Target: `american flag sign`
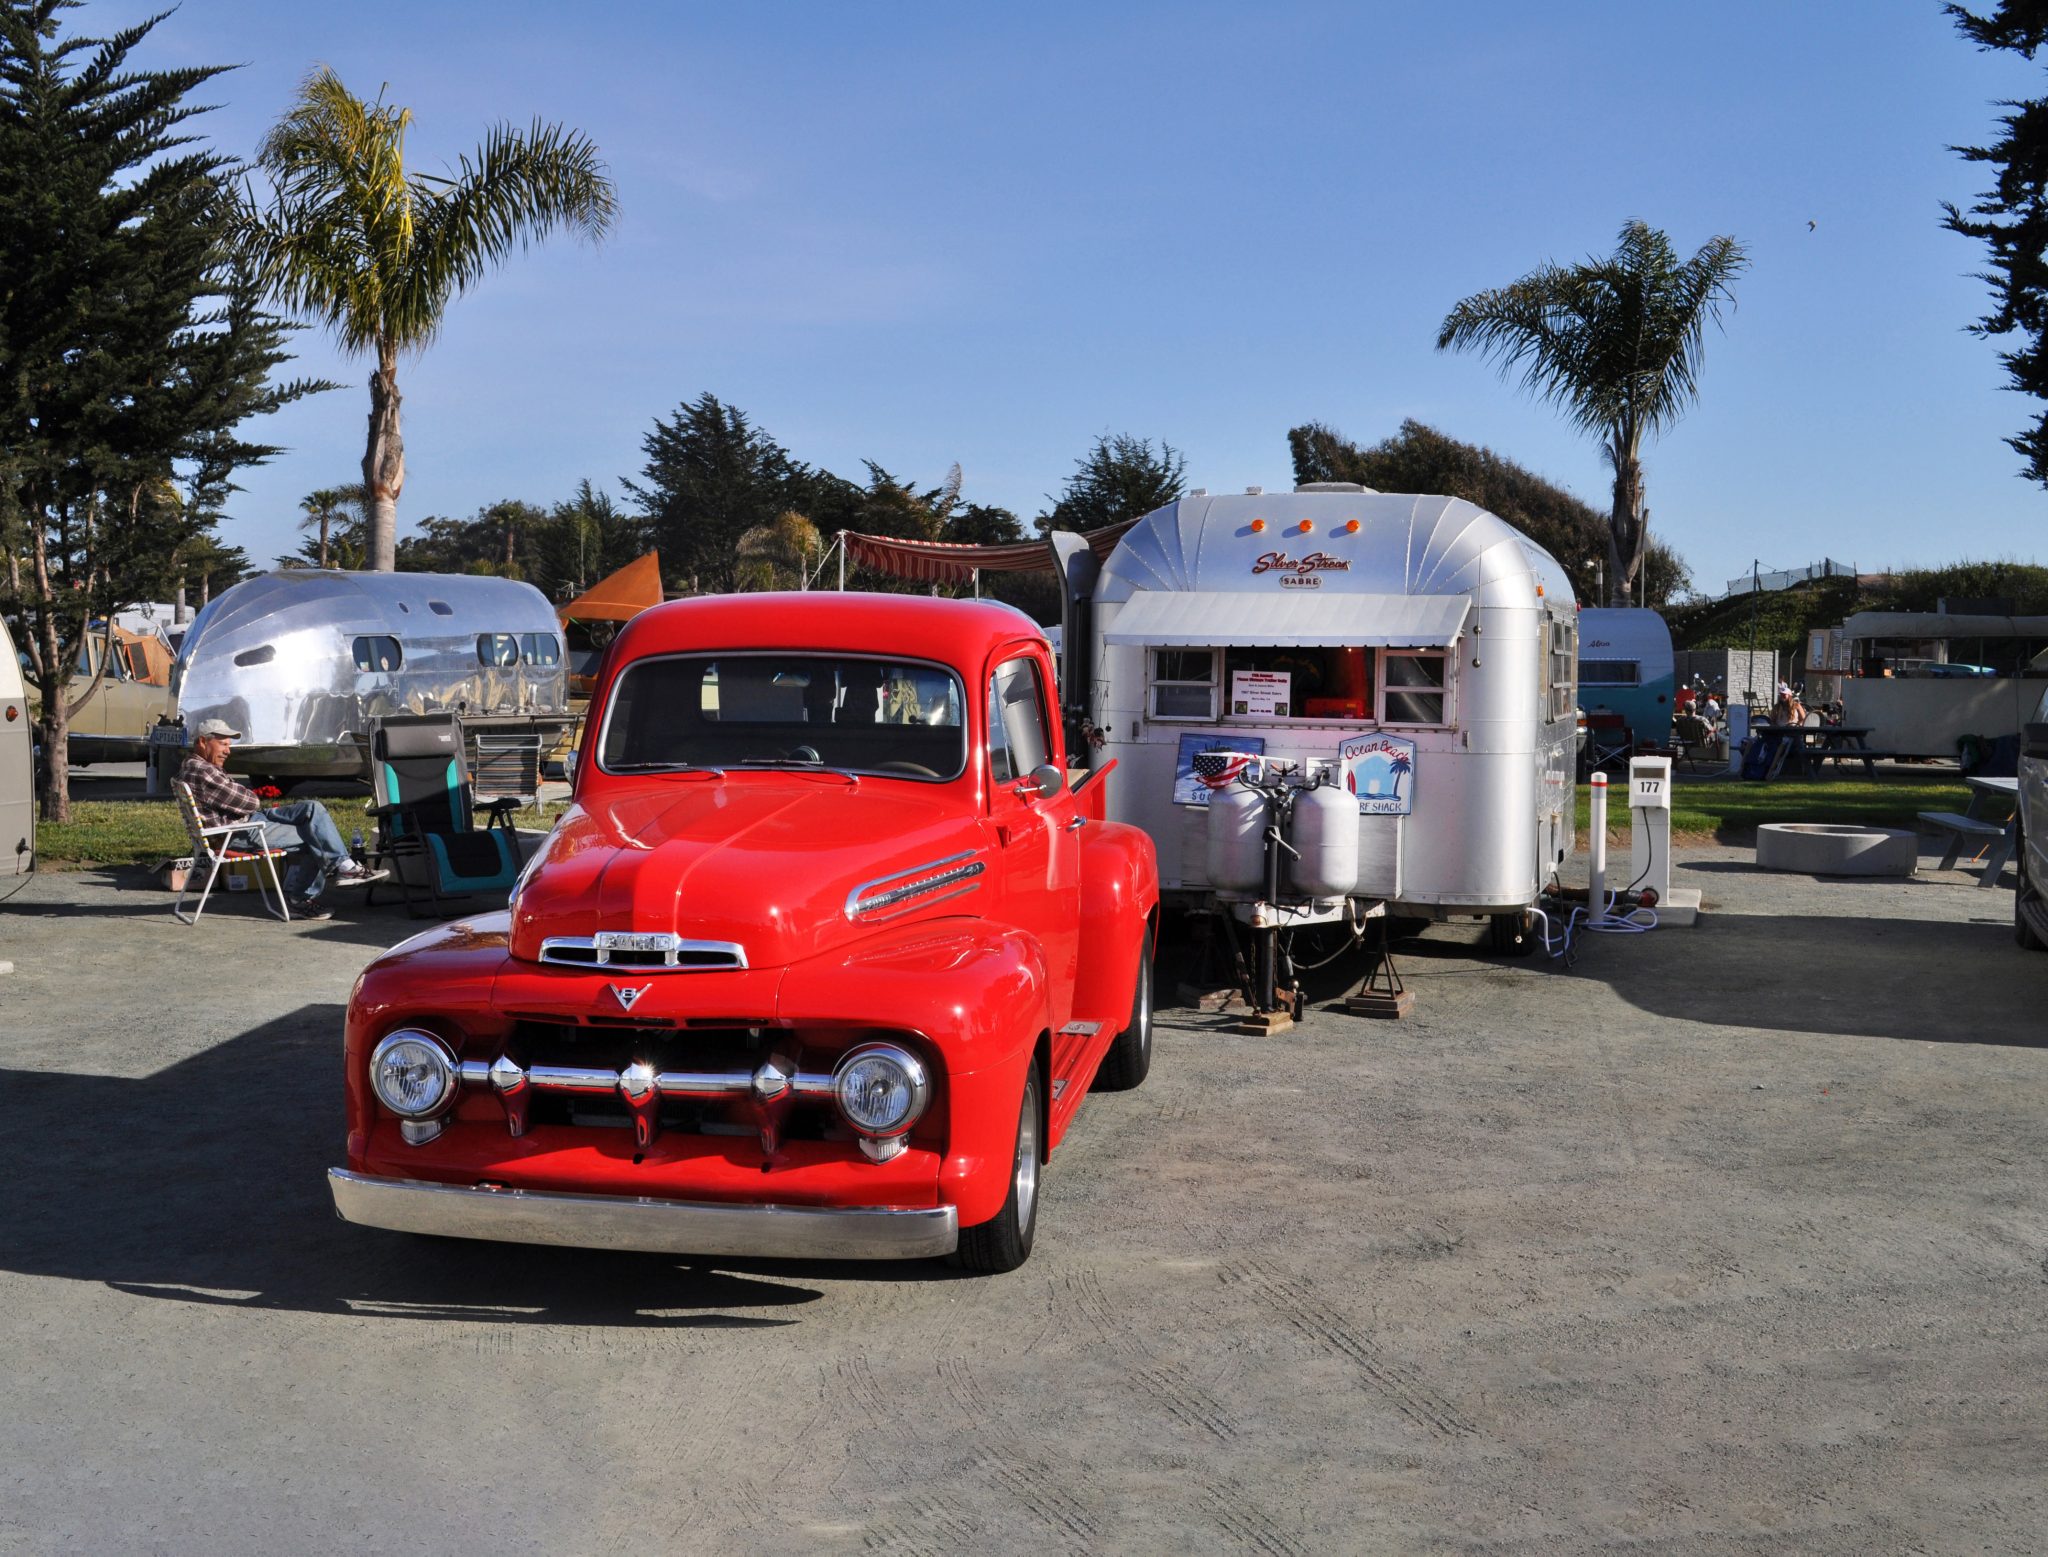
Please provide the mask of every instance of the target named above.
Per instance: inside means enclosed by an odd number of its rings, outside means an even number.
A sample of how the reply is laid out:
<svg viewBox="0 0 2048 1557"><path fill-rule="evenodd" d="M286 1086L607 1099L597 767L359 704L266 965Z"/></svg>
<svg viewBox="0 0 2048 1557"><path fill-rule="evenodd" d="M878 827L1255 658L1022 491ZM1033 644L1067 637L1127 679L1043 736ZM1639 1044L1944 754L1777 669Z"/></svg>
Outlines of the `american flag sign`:
<svg viewBox="0 0 2048 1557"><path fill-rule="evenodd" d="M1209 790L1221 790L1230 786L1254 763L1261 759L1251 754L1227 750L1214 750L1194 754L1192 761L1196 778Z"/></svg>

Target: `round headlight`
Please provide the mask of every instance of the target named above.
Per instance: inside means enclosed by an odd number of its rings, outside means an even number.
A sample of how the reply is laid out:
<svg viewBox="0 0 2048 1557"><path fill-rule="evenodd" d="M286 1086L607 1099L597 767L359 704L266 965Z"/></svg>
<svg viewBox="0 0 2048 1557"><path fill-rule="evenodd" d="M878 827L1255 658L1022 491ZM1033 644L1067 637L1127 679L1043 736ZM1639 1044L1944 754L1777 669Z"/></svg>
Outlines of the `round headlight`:
<svg viewBox="0 0 2048 1557"><path fill-rule="evenodd" d="M840 1112L855 1130L870 1137L887 1138L906 1133L926 1108L930 1087L924 1066L913 1054L892 1044L874 1044L852 1050L841 1060L834 1073L835 1094Z"/></svg>
<svg viewBox="0 0 2048 1557"><path fill-rule="evenodd" d="M376 1047L370 1061L370 1077L375 1094L386 1107L404 1119L425 1119L440 1113L453 1101L456 1089L456 1070L452 1055L440 1039L425 1031L401 1029L386 1036Z"/></svg>

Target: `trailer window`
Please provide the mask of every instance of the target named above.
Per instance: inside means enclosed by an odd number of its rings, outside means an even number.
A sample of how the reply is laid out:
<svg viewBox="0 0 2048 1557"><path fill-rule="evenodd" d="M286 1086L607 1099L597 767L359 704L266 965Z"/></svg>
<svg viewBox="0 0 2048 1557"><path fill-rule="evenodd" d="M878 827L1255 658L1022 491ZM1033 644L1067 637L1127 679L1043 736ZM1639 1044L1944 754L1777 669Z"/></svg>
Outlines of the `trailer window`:
<svg viewBox="0 0 2048 1557"><path fill-rule="evenodd" d="M526 663L544 667L552 667L560 662L560 647L557 639L552 634L525 634L520 636L520 654Z"/></svg>
<svg viewBox="0 0 2048 1557"><path fill-rule="evenodd" d="M481 665L493 668L510 668L519 664L519 647L517 638L511 634L498 633L494 634L480 634L477 638L477 657Z"/></svg>
<svg viewBox="0 0 2048 1557"><path fill-rule="evenodd" d="M1020 658L1001 665L990 679L989 718L990 771L993 783L1002 783L1024 777L1049 760L1050 749L1036 667L1029 658Z"/></svg>
<svg viewBox="0 0 2048 1557"><path fill-rule="evenodd" d="M1579 682L1584 686L1632 687L1640 684L1640 666L1638 662L1613 660L1584 660L1579 664Z"/></svg>
<svg viewBox="0 0 2048 1557"><path fill-rule="evenodd" d="M1213 649L1153 649L1152 717L1162 719L1214 720L1217 716L1217 655Z"/></svg>
<svg viewBox="0 0 2048 1557"><path fill-rule="evenodd" d="M1256 672L1286 676L1286 708L1275 717L1339 720L1356 724L1374 717L1373 652L1362 647L1327 647L1231 648L1226 655L1226 691L1234 697L1238 672Z"/></svg>
<svg viewBox="0 0 2048 1557"><path fill-rule="evenodd" d="M1383 652L1383 679L1381 723L1393 725L1422 725L1441 726L1446 724L1447 655L1441 651L1387 650Z"/></svg>
<svg viewBox="0 0 2048 1557"><path fill-rule="evenodd" d="M395 637L381 636L359 636L354 639L352 648L354 663L360 672L394 672L402 667L403 657L399 642Z"/></svg>
<svg viewBox="0 0 2048 1557"><path fill-rule="evenodd" d="M1545 708L1548 720L1553 723L1573 717L1576 703L1577 629L1575 621L1551 619L1547 673L1548 692Z"/></svg>

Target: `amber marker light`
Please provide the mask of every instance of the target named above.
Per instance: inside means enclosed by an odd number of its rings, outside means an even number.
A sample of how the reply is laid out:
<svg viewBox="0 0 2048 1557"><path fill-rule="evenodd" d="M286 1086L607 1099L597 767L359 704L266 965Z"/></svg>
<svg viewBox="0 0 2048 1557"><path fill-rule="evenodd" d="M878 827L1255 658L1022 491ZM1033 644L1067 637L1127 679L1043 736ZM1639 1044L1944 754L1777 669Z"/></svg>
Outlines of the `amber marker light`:
<svg viewBox="0 0 2048 1557"><path fill-rule="evenodd" d="M1304 518L1299 522L1299 528L1301 532L1306 533L1312 531L1314 527L1312 519Z"/></svg>
<svg viewBox="0 0 2048 1557"><path fill-rule="evenodd" d="M1356 519L1352 519L1345 524L1343 528L1346 533L1357 533L1361 527L1360 521Z"/></svg>
<svg viewBox="0 0 2048 1557"><path fill-rule="evenodd" d="M1264 532L1267 527L1264 519L1255 518L1250 523L1250 530L1255 534Z"/></svg>

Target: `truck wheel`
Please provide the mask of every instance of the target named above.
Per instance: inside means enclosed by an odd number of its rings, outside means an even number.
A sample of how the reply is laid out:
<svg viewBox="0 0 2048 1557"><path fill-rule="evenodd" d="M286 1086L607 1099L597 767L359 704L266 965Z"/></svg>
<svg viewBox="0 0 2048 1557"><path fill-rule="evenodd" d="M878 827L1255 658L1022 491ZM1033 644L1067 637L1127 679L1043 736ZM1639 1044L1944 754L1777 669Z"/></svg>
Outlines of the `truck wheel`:
<svg viewBox="0 0 2048 1557"><path fill-rule="evenodd" d="M1099 1067L1091 1090L1114 1091L1134 1089L1142 1083L1149 1072L1153 1043L1153 994L1154 933L1149 924L1142 938L1136 986L1128 1025L1113 1041Z"/></svg>
<svg viewBox="0 0 2048 1557"><path fill-rule="evenodd" d="M1512 957L1527 956L1534 950L1536 942L1531 916L1525 911L1492 915L1489 922L1489 949L1494 955Z"/></svg>
<svg viewBox="0 0 2048 1557"><path fill-rule="evenodd" d="M2029 906L2038 909L2043 901L2039 888L2030 881L2027 865L2027 842L2023 829L2015 834L2015 858L2018 879L2015 894L2014 932L2017 945L2026 950L2048 950L2048 945L2035 932L2026 911Z"/></svg>
<svg viewBox="0 0 2048 1557"><path fill-rule="evenodd" d="M1020 1110L1010 1189L1002 1210L991 1221L962 1230L952 1263L971 1271L992 1274L1006 1273L1020 1267L1031 1253L1037 1213L1040 1163L1041 1085L1037 1064L1029 1067Z"/></svg>

